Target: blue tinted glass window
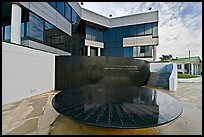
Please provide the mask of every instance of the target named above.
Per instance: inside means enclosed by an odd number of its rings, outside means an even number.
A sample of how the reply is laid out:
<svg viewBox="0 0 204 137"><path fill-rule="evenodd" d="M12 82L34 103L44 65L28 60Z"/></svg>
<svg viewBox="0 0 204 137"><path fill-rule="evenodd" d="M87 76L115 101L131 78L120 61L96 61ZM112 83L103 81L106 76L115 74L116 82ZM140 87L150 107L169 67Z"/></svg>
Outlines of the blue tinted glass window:
<svg viewBox="0 0 204 137"><path fill-rule="evenodd" d="M110 51L110 55L108 56L117 56L115 55L116 49L117 48L111 48Z"/></svg>
<svg viewBox="0 0 204 137"><path fill-rule="evenodd" d="M77 21L77 14L72 8L72 23L74 23L74 25Z"/></svg>
<svg viewBox="0 0 204 137"><path fill-rule="evenodd" d="M67 18L70 22L71 20L71 8L68 3L65 3L65 14L66 20Z"/></svg>
<svg viewBox="0 0 204 137"><path fill-rule="evenodd" d="M152 23L148 23L150 24L145 24L145 35L150 34L152 34Z"/></svg>
<svg viewBox="0 0 204 137"><path fill-rule="evenodd" d="M153 24L153 27L157 27L158 26L158 22L151 23Z"/></svg>
<svg viewBox="0 0 204 137"><path fill-rule="evenodd" d="M109 45L113 48L117 47L116 46L116 42L114 41L110 42L111 45Z"/></svg>
<svg viewBox="0 0 204 137"><path fill-rule="evenodd" d="M158 22L154 22L156 23L153 23L153 36L158 36Z"/></svg>
<svg viewBox="0 0 204 137"><path fill-rule="evenodd" d="M56 27L54 27L54 26L47 22L45 22L45 30L50 30Z"/></svg>
<svg viewBox="0 0 204 137"><path fill-rule="evenodd" d="M116 41L115 44L116 47L119 48L123 47L123 42L121 41Z"/></svg>
<svg viewBox="0 0 204 137"><path fill-rule="evenodd" d="M64 2L57 2L57 11L64 16Z"/></svg>
<svg viewBox="0 0 204 137"><path fill-rule="evenodd" d="M145 52L144 56L149 56L150 57L151 56L152 58L152 46L145 46Z"/></svg>
<svg viewBox="0 0 204 137"><path fill-rule="evenodd" d="M99 30L95 29L95 34L94 34L96 37L96 39L94 40L99 41Z"/></svg>
<svg viewBox="0 0 204 137"><path fill-rule="evenodd" d="M26 22L26 36L29 36L29 22Z"/></svg>
<svg viewBox="0 0 204 137"><path fill-rule="evenodd" d="M104 51L104 55L107 56L111 55L110 54L110 50L109 49L105 49Z"/></svg>
<svg viewBox="0 0 204 137"><path fill-rule="evenodd" d="M115 42L116 40L116 34L115 29L111 29L110 32L110 40L111 42Z"/></svg>
<svg viewBox="0 0 204 137"><path fill-rule="evenodd" d="M105 42L105 48L110 48L111 47L111 43L109 42Z"/></svg>
<svg viewBox="0 0 204 137"><path fill-rule="evenodd" d="M96 29L96 35L95 33L96 37L96 41L98 41L102 42L103 40L103 32L100 30Z"/></svg>
<svg viewBox="0 0 204 137"><path fill-rule="evenodd" d="M98 41L99 40L101 42L103 42L103 31L99 30L98 34L99 33Z"/></svg>
<svg viewBox="0 0 204 137"><path fill-rule="evenodd" d="M98 41L102 42L103 40L103 31L96 28L90 27L87 26L86 29L86 39L93 40L94 41Z"/></svg>
<svg viewBox="0 0 204 137"><path fill-rule="evenodd" d="M52 7L56 9L56 2L48 2Z"/></svg>
<svg viewBox="0 0 204 137"><path fill-rule="evenodd" d="M129 26L125 26L124 28L123 26L123 37L128 37L130 34L130 27Z"/></svg>
<svg viewBox="0 0 204 137"><path fill-rule="evenodd" d="M137 35L144 35L144 31L145 31L143 23L142 25L138 25L137 28Z"/></svg>
<svg viewBox="0 0 204 137"><path fill-rule="evenodd" d="M122 41L123 37L123 31L122 27L117 28L115 29L116 35L116 41L118 42Z"/></svg>
<svg viewBox="0 0 204 137"><path fill-rule="evenodd" d="M104 41L106 42L110 42L111 40L111 29L109 29L105 31L104 34Z"/></svg>
<svg viewBox="0 0 204 137"><path fill-rule="evenodd" d="M133 57L133 47L130 47L130 57Z"/></svg>
<svg viewBox="0 0 204 137"><path fill-rule="evenodd" d="M4 37L5 40L10 40L11 38L11 25L7 25L9 26L5 26L5 30Z"/></svg>
<svg viewBox="0 0 204 137"><path fill-rule="evenodd" d="M86 27L86 39L92 40L91 39L91 28L90 27Z"/></svg>
<svg viewBox="0 0 204 137"><path fill-rule="evenodd" d="M130 26L130 36L136 36L137 34L137 28L135 24L134 26Z"/></svg>
<svg viewBox="0 0 204 137"><path fill-rule="evenodd" d="M91 40L96 41L97 34L97 30L93 28L91 30Z"/></svg>
<svg viewBox="0 0 204 137"><path fill-rule="evenodd" d="M116 48L115 55L118 57L123 57L123 48Z"/></svg>
<svg viewBox="0 0 204 137"><path fill-rule="evenodd" d="M145 53L145 46L140 46L140 53Z"/></svg>
<svg viewBox="0 0 204 137"><path fill-rule="evenodd" d="M55 46L55 27L54 26L47 22L45 22L45 33L44 31L45 35L45 43L52 46Z"/></svg>
<svg viewBox="0 0 204 137"><path fill-rule="evenodd" d="M131 47L127 47L123 48L123 56L126 57L132 57L133 55L133 48Z"/></svg>
<svg viewBox="0 0 204 137"><path fill-rule="evenodd" d="M93 29L94 31L93 32L93 36L95 36L95 39L92 40L98 41L99 38L97 37L99 37L98 32L98 30L97 29Z"/></svg>
<svg viewBox="0 0 204 137"><path fill-rule="evenodd" d="M43 41L43 35L44 31L43 33L44 27L44 22L43 20L32 13L30 13L30 17L29 32L29 36L39 40Z"/></svg>
<svg viewBox="0 0 204 137"><path fill-rule="evenodd" d="M21 23L21 37L24 37L24 31L25 27L24 29L24 23Z"/></svg>

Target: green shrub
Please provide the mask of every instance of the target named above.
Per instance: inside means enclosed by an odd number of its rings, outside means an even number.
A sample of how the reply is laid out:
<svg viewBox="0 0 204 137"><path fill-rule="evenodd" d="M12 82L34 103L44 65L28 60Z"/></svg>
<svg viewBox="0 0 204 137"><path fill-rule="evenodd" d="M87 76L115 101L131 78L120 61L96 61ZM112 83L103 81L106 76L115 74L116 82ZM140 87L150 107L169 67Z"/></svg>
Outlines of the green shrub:
<svg viewBox="0 0 204 137"><path fill-rule="evenodd" d="M183 74L179 74L178 72L178 78L195 78L200 76L195 75Z"/></svg>

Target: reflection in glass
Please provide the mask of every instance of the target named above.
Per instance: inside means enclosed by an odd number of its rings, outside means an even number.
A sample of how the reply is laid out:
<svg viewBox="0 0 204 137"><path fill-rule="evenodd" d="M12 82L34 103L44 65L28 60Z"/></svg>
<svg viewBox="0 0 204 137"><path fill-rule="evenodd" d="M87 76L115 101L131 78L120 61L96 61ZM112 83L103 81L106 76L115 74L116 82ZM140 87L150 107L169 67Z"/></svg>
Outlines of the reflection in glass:
<svg viewBox="0 0 204 137"><path fill-rule="evenodd" d="M56 2L48 2L52 7L56 9Z"/></svg>
<svg viewBox="0 0 204 137"><path fill-rule="evenodd" d="M24 23L21 23L21 38L24 37L25 34L24 33L25 30Z"/></svg>
<svg viewBox="0 0 204 137"><path fill-rule="evenodd" d="M144 35L145 33L144 34L145 31L144 24L140 24L142 25L138 25L137 28L137 35Z"/></svg>
<svg viewBox="0 0 204 137"><path fill-rule="evenodd" d="M130 27L128 26L124 26L123 29L123 37L127 37L130 36Z"/></svg>
<svg viewBox="0 0 204 137"><path fill-rule="evenodd" d="M10 41L11 37L11 25L7 25L9 26L5 26L4 40Z"/></svg>
<svg viewBox="0 0 204 137"><path fill-rule="evenodd" d="M86 39L96 41L103 42L103 31L93 27L87 26L86 27Z"/></svg>
<svg viewBox="0 0 204 137"><path fill-rule="evenodd" d="M77 14L72 8L72 23L75 24L77 23Z"/></svg>
<svg viewBox="0 0 204 137"><path fill-rule="evenodd" d="M70 22L71 20L71 8L67 2L65 2L65 18L69 20Z"/></svg>
<svg viewBox="0 0 204 137"><path fill-rule="evenodd" d="M60 14L64 16L64 2L57 2L57 10Z"/></svg>
<svg viewBox="0 0 204 137"><path fill-rule="evenodd" d="M66 49L65 46L65 36L66 34L62 31L58 29L55 29L55 47L59 49L65 50Z"/></svg>
<svg viewBox="0 0 204 137"><path fill-rule="evenodd" d="M152 29L152 23L147 23L149 24L145 24L145 35L152 34L153 30Z"/></svg>
<svg viewBox="0 0 204 137"><path fill-rule="evenodd" d="M29 27L29 36L39 40L42 41L43 41L43 37L44 33L43 35L44 31L43 33L44 27L44 20L43 20L39 17L35 15L31 12L30 11L29 22L30 20Z"/></svg>
<svg viewBox="0 0 204 137"><path fill-rule="evenodd" d="M31 23L27 22L26 23L26 36L29 36L29 32L30 28L29 30L29 24Z"/></svg>
<svg viewBox="0 0 204 137"><path fill-rule="evenodd" d="M140 53L145 53L145 46L140 46Z"/></svg>
<svg viewBox="0 0 204 137"><path fill-rule="evenodd" d="M103 55L106 56L114 56L133 57L151 57L152 55L152 51L151 53L152 46L147 45L147 46L140 48L140 46L130 48L128 47L123 47L123 38L130 37L138 37L144 35L150 35L152 34L153 36L156 35L158 36L157 25L159 23L146 23L148 24L143 24L127 26L112 28L108 29L104 31L104 39L105 49L101 51L103 51ZM122 49L122 53L116 53L117 49ZM91 35L87 35L88 38ZM111 49L114 48L115 48L115 50Z"/></svg>
<svg viewBox="0 0 204 137"><path fill-rule="evenodd" d="M123 54L124 57L133 57L133 47L127 47L123 48L123 50L124 51Z"/></svg>
<svg viewBox="0 0 204 137"><path fill-rule="evenodd" d="M47 22L45 22L45 43L54 47L55 45L55 27L49 23Z"/></svg>
<svg viewBox="0 0 204 137"><path fill-rule="evenodd" d="M136 36L137 34L137 26L135 24L134 26L130 26L130 36Z"/></svg>
<svg viewBox="0 0 204 137"><path fill-rule="evenodd" d="M153 23L153 37L158 37L158 22L154 22L156 23Z"/></svg>

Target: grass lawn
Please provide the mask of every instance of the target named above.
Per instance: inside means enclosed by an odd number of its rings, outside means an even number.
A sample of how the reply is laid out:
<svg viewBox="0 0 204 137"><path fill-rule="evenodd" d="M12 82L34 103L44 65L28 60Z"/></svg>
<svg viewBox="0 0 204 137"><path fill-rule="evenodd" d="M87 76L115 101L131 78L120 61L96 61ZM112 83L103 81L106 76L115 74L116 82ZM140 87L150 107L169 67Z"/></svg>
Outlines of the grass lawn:
<svg viewBox="0 0 204 137"><path fill-rule="evenodd" d="M178 74L178 78L194 78L199 77L201 76L195 75L183 74Z"/></svg>

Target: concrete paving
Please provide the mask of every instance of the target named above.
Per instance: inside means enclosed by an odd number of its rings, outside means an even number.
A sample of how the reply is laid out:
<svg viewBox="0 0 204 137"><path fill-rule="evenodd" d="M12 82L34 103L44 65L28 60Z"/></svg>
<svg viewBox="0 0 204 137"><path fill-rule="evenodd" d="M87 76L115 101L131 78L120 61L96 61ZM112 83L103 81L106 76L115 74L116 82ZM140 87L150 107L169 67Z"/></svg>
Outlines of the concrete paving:
<svg viewBox="0 0 204 137"><path fill-rule="evenodd" d="M202 82L202 76L198 76L200 77L192 78L186 78L188 79L184 78L180 78L179 77L178 82L185 82L183 83L190 82L194 82L192 83L197 82Z"/></svg>
<svg viewBox="0 0 204 137"><path fill-rule="evenodd" d="M97 127L84 124L75 121L58 114L53 108L51 104L51 101L54 95L58 93L58 91L52 91L25 99L20 101L7 104L2 106L2 134L5 135L68 135L202 135L202 82L192 83L193 82L187 83L179 82L177 91L172 91L150 87L170 95L180 100L183 106L183 112L180 117L173 121L164 125L149 128L135 129L118 129Z"/></svg>
<svg viewBox="0 0 204 137"><path fill-rule="evenodd" d="M7 104L2 106L2 134L5 135L34 135L43 134L45 135L49 133L50 129L50 123L51 125L59 114L54 110L51 104L51 101L54 95L58 93L57 91L50 91L52 92L47 92L39 95L30 97L17 102Z"/></svg>

